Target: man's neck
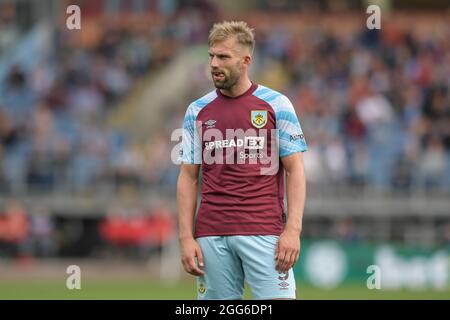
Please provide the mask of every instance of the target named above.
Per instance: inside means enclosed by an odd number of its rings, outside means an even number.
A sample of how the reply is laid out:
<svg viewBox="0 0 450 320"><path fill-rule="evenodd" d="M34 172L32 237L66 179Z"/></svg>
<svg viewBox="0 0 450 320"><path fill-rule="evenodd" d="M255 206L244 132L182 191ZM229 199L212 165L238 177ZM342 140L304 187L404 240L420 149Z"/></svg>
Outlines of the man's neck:
<svg viewBox="0 0 450 320"><path fill-rule="evenodd" d="M220 89L220 92L224 95L231 97L235 97L239 96L243 94L248 90L249 90L252 85L251 81L247 78L244 80L239 82L231 88L229 89Z"/></svg>

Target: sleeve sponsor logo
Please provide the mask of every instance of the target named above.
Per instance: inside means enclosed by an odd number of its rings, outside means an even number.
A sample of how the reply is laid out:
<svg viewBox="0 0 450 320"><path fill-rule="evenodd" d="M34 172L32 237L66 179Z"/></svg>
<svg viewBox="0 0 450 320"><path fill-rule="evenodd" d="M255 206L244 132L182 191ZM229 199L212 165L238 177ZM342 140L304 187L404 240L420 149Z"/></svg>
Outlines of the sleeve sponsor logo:
<svg viewBox="0 0 450 320"><path fill-rule="evenodd" d="M296 141L298 140L302 140L304 139L304 135L302 134L294 134L289 136L291 137L289 138L290 142Z"/></svg>

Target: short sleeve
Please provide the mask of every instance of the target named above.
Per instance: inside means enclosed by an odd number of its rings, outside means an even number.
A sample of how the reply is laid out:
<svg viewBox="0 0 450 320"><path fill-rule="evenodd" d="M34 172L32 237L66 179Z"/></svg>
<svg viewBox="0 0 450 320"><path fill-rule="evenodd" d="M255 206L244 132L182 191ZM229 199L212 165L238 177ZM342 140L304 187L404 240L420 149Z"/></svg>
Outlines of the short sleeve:
<svg viewBox="0 0 450 320"><path fill-rule="evenodd" d="M181 163L190 164L201 164L202 160L201 153L202 151L200 139L198 132L196 128L196 122L197 112L195 112L195 107L191 104L188 108L185 115L183 122L182 142L180 151L179 160Z"/></svg>
<svg viewBox="0 0 450 320"><path fill-rule="evenodd" d="M294 108L291 102L286 96L280 95L277 102L277 106L275 114L276 120L276 126L278 130L279 146L279 156L284 157L294 153L307 151L307 146L306 141Z"/></svg>

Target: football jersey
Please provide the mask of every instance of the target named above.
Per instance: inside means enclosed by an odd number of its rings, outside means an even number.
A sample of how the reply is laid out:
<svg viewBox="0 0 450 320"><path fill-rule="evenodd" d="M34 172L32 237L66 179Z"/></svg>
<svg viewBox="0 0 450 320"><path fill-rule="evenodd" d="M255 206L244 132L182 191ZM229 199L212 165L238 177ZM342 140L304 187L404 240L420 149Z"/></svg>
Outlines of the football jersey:
<svg viewBox="0 0 450 320"><path fill-rule="evenodd" d="M201 188L201 200L195 223L194 237L228 235L280 235L284 227L284 170L279 158L307 150L307 144L293 106L287 97L280 93L261 85L253 84L246 92L236 97L230 97L222 94L218 88L190 104L186 112L183 124L183 137L180 153L180 162L188 164L201 164L202 183Z"/></svg>

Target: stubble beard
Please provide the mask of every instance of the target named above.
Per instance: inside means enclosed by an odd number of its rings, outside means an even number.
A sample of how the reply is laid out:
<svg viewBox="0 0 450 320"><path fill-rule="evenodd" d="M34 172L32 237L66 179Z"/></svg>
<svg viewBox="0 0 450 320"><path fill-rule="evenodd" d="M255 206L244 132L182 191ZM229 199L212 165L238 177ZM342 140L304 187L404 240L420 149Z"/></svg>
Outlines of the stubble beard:
<svg viewBox="0 0 450 320"><path fill-rule="evenodd" d="M230 89L237 84L240 78L241 74L241 73L237 67L236 70L230 70L229 74L227 75L224 71L224 80L214 80L214 77L212 78L214 85L217 89L221 89L228 90Z"/></svg>

